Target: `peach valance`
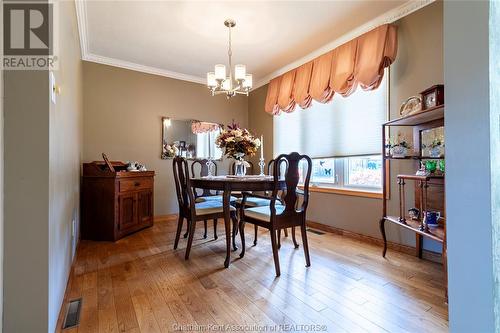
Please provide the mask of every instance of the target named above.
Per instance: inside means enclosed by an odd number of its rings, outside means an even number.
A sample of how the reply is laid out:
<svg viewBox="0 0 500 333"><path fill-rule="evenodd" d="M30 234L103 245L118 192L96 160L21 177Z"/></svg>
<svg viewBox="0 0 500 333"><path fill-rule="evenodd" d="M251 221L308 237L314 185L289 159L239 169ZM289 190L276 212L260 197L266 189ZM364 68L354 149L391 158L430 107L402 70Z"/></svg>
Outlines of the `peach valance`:
<svg viewBox="0 0 500 333"><path fill-rule="evenodd" d="M387 24L376 28L352 40L317 58L270 81L265 106L265 111L274 114L278 114L282 111L287 112L292 112L297 104L302 108L310 107L312 99L321 103L327 103L332 99L335 93L345 97L353 93L358 85L364 90L373 90L379 86L383 78L384 68L389 66L395 59L397 52L397 28L393 25Z"/></svg>
<svg viewBox="0 0 500 333"><path fill-rule="evenodd" d="M196 121L192 121L191 125L192 133L195 134L199 134L218 130L221 126L218 124L213 123Z"/></svg>

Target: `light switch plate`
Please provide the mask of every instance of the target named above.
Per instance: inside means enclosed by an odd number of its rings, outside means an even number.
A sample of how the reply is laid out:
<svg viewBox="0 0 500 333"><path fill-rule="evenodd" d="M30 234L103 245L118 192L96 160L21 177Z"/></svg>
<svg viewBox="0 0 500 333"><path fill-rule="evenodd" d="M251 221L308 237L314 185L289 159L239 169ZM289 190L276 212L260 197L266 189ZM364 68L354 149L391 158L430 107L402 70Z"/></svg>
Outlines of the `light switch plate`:
<svg viewBox="0 0 500 333"><path fill-rule="evenodd" d="M51 101L53 104L56 104L56 88L55 77L53 72L49 72L49 87L50 91Z"/></svg>

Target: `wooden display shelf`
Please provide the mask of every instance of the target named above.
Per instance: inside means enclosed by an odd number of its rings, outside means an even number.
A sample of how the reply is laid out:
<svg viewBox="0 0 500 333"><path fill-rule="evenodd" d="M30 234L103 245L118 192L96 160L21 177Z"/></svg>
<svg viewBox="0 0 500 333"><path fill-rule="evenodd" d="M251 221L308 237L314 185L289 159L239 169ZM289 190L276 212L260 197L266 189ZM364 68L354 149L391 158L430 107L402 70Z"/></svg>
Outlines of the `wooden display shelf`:
<svg viewBox="0 0 500 333"><path fill-rule="evenodd" d="M443 173L439 174L435 173L424 176L424 175L409 174L411 175L401 174L397 175L397 178L400 178L412 180L425 180L427 181L433 179L441 179L445 177L445 174Z"/></svg>
<svg viewBox="0 0 500 333"><path fill-rule="evenodd" d="M444 156L440 157L436 157L420 156L413 156L397 157L393 157L389 155L384 155L383 157L384 159L397 160L442 160L446 158Z"/></svg>
<svg viewBox="0 0 500 333"><path fill-rule="evenodd" d="M443 244L445 234L445 230L442 224L435 228L429 229L429 232L425 232L424 230L420 230L420 221L413 220L409 217L405 217L405 223L399 221L399 217L393 216L385 216L385 220L398 225L402 227L410 230L418 234L429 238L439 242Z"/></svg>
<svg viewBox="0 0 500 333"><path fill-rule="evenodd" d="M419 111L409 115L389 121L383 124L385 126L414 126L434 121L434 120L443 119L444 117L444 105L440 105L435 107L424 110Z"/></svg>
<svg viewBox="0 0 500 333"><path fill-rule="evenodd" d="M422 259L423 243L423 237L442 243L442 258L447 282L447 274L446 223L446 219L442 218L438 227L421 231L422 220L413 220L409 217L401 218L407 214L405 186L407 182L412 183L415 201L414 206L422 214L428 211L440 212L442 216L446 216L444 201L445 193L444 174L434 174L421 176L413 175L397 175L399 211L397 216L389 216L388 205L390 186L388 182L390 175L388 169L393 160L409 161L413 163L431 159L436 160L444 160L444 156L437 158L433 158L429 156L423 156L422 139L422 132L444 126L444 104L416 112L407 116L392 120L382 124L382 153L383 161L382 165L383 189L383 218L379 220L379 225L384 244L382 256L385 257L387 250L387 241L385 229L385 222L387 221L415 233L416 241L416 256ZM398 158L389 156L386 147L386 140L392 126L403 126L412 127L413 137L413 146L417 148L410 152L414 155ZM447 288L444 293L447 295Z"/></svg>

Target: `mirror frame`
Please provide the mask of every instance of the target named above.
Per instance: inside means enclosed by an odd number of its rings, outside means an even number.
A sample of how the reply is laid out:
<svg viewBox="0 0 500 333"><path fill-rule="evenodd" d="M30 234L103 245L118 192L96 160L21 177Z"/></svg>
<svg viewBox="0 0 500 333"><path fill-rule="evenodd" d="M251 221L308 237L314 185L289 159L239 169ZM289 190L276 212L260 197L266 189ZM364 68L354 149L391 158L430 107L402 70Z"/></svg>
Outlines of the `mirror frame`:
<svg viewBox="0 0 500 333"><path fill-rule="evenodd" d="M161 125L162 129L161 134L161 146L160 151L161 149L160 158L163 160L168 160L174 158L172 157L165 157L163 156L164 152L164 139L166 135L165 129L166 125L165 124L167 120L171 121L175 120L176 121L184 121L188 122L197 121L206 122L204 121L192 119L177 119L170 117L163 116L161 119ZM185 159L192 161L197 160L206 159L206 157L202 158L193 157ZM217 159L213 159L213 161L223 161L224 157L224 152L221 157ZM206 121L209 123L217 124L217 125L221 126L219 123L211 121L210 122Z"/></svg>

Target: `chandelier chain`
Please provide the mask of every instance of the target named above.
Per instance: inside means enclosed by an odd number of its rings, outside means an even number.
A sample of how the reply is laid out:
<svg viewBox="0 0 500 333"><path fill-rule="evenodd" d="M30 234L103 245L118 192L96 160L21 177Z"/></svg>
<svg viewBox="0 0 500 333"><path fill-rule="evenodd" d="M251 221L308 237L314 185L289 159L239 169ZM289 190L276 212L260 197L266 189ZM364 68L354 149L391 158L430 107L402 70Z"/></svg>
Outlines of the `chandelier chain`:
<svg viewBox="0 0 500 333"><path fill-rule="evenodd" d="M234 88L233 87L233 83L232 68L232 45L231 30L231 26L230 24L228 28L229 32L229 47L228 51L229 63L229 75L230 89Z"/></svg>

